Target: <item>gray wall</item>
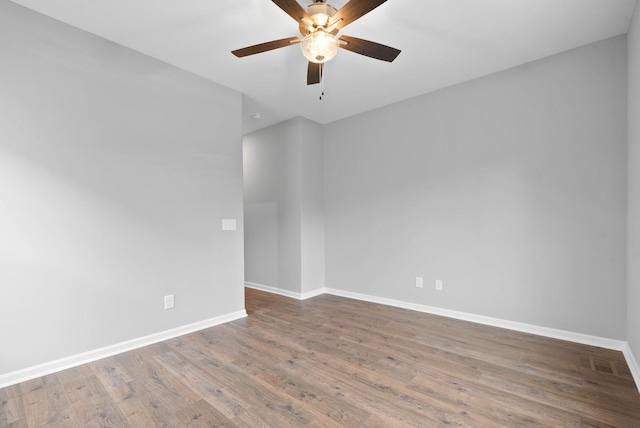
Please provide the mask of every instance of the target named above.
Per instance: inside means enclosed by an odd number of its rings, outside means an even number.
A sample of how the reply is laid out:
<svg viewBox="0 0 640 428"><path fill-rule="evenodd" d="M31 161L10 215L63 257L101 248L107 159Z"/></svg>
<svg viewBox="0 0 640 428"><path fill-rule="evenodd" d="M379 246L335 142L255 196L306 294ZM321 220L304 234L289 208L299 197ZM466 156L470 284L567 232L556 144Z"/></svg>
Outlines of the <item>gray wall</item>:
<svg viewBox="0 0 640 428"><path fill-rule="evenodd" d="M637 362L640 362L640 6L636 5L634 16L628 36L628 164L629 168L628 181L628 258L627 339Z"/></svg>
<svg viewBox="0 0 640 428"><path fill-rule="evenodd" d="M5 373L244 309L243 278L241 94L5 1L0 1L0 188L0 286L2 301L0 312L0 375ZM238 218L240 226L238 232L221 232L221 218ZM163 295L175 293L176 309L163 310Z"/></svg>
<svg viewBox="0 0 640 428"><path fill-rule="evenodd" d="M626 71L626 39L620 36L327 125L325 131L325 177L326 279L327 287L615 339L626 339ZM415 276L425 277L425 289L415 289ZM444 292L434 291L435 279L444 280Z"/></svg>
<svg viewBox="0 0 640 428"><path fill-rule="evenodd" d="M298 293L304 293L324 287L324 231L322 161L322 126L302 118L296 118L245 136L243 141L244 153L245 251L245 281Z"/></svg>

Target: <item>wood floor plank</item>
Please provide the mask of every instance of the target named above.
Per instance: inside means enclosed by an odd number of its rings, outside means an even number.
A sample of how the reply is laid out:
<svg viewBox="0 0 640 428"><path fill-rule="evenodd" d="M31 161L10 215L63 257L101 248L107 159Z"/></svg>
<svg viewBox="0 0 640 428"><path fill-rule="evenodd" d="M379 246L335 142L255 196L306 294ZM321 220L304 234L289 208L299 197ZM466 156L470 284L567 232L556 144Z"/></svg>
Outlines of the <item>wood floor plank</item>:
<svg viewBox="0 0 640 428"><path fill-rule="evenodd" d="M412 403L408 403L403 396L399 401L393 398L394 391L384 384L377 384L372 387L371 383L363 382L351 373L324 367L311 359L297 359L288 361L287 367L296 378L303 378L317 383L340 399L361 407L373 415L384 415L384 420L393 421L392 426L439 426L442 422L442 415L437 412L422 411L431 405L423 402L416 407ZM377 420L371 417L367 420ZM319 366L324 370L318 370Z"/></svg>
<svg viewBox="0 0 640 428"><path fill-rule="evenodd" d="M105 389L96 376L92 376L79 378L64 385L64 389L75 415L75 419L81 426L88 427L107 427L114 426L127 427L131 426L128 421L124 418L119 409L110 398Z"/></svg>
<svg viewBox="0 0 640 428"><path fill-rule="evenodd" d="M22 393L19 385L14 385L0 389L0 427L19 426L19 424L26 426L26 415L22 398Z"/></svg>
<svg viewBox="0 0 640 428"><path fill-rule="evenodd" d="M179 375L177 376L163 365L158 362L155 357L162 354L153 353L145 355L141 350L136 350L131 352L121 354L116 357L119 362L121 367L127 372L129 377L136 380L145 390L155 392L154 397L169 403L181 403L181 405L188 405L199 400L200 396L182 382Z"/></svg>
<svg viewBox="0 0 640 428"><path fill-rule="evenodd" d="M236 390L231 382L227 383L224 378L213 375L211 372L204 369L198 364L188 359L176 352L169 352L159 356L165 366L169 370L176 374L181 376L182 381L203 399L208 402L228 419L232 419L251 408L251 402L245 400L241 393Z"/></svg>
<svg viewBox="0 0 640 428"><path fill-rule="evenodd" d="M475 382L442 374L436 371L428 376L419 375L408 387L424 396L426 400L437 402L450 409L448 413L464 412L466 417L475 422L471 426L503 426L507 427L532 426L547 426L570 427L580 426L580 421L578 416L572 413L549 406L493 388L481 385ZM492 397L491 401L485 398Z"/></svg>
<svg viewBox="0 0 640 428"><path fill-rule="evenodd" d="M52 426L59 427L77 427L82 425L76 420L74 412L62 386L58 385L52 385L47 387L35 387L22 395L27 426L32 427Z"/></svg>
<svg viewBox="0 0 640 428"><path fill-rule="evenodd" d="M287 394L293 399L302 403L315 414L318 422L322 422L323 426L361 426L371 414L354 403L332 395L316 384L308 381L300 376L292 376L289 371L283 370L283 366L287 366L290 362L286 361L276 366L263 366L255 362L244 362L236 361L235 363L270 385Z"/></svg>
<svg viewBox="0 0 640 428"><path fill-rule="evenodd" d="M230 420L218 411L209 403L203 400L198 400L197 402L178 412L176 416L180 422L181 427L205 428L216 427L222 427L229 426Z"/></svg>
<svg viewBox="0 0 640 428"><path fill-rule="evenodd" d="M249 402L251 410L258 410L261 415L273 421L276 427L281 424L295 426L306 426L315 420L313 413L281 391L273 388L268 384L256 378L232 365L210 359L205 359L199 364L217 379L223 380L233 390L236 395Z"/></svg>
<svg viewBox="0 0 640 428"><path fill-rule="evenodd" d="M63 372L58 372L24 382L18 385L24 395L25 394L34 391L61 386L61 383L59 379L59 375Z"/></svg>
<svg viewBox="0 0 640 428"><path fill-rule="evenodd" d="M563 427L617 428L640 427L640 394L621 352L589 346L325 294L303 302L247 288L246 303L248 317L19 384L0 390L0 428L113 426L118 427L304 427L308 428L345 427ZM592 360L602 366L615 365L615 373L593 371Z"/></svg>
<svg viewBox="0 0 640 428"><path fill-rule="evenodd" d="M150 403L149 399L145 394L141 393L140 387L135 380L130 382L118 384L114 386L104 386L110 398L119 409L122 414L132 427L136 427L153 426L153 418L151 410L151 405L146 403Z"/></svg>

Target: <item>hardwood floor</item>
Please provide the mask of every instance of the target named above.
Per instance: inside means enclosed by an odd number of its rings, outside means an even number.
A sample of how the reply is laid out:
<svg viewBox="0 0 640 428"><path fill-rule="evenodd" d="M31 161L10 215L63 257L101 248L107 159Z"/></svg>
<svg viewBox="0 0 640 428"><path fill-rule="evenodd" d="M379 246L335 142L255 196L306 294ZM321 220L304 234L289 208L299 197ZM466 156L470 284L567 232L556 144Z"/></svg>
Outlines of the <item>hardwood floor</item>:
<svg viewBox="0 0 640 428"><path fill-rule="evenodd" d="M622 353L385 306L326 295L302 301L247 289L247 318L9 387L0 390L0 427L302 427L401 427L408 426L431 427L640 427L640 397ZM591 364L606 370L613 363L617 374L594 371Z"/></svg>

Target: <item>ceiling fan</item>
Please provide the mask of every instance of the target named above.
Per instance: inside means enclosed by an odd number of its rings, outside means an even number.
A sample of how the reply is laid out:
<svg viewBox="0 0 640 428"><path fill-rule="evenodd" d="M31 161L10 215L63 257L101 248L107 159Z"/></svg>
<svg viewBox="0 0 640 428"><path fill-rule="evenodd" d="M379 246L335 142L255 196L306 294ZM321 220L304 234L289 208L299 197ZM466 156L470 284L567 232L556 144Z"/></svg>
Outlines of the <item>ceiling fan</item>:
<svg viewBox="0 0 640 428"><path fill-rule="evenodd" d="M255 45L232 51L235 56L242 57L260 53L296 44L300 44L303 54L308 60L307 85L321 83L323 71L323 64L332 59L336 54L339 47L362 55L384 61L391 62L400 54L400 50L374 42L344 35L337 37L339 30L386 2L386 0L351 0L338 10L330 5L326 4L326 0L316 0L305 9L295 0L271 0L280 8L299 23L299 30L302 36L276 40Z"/></svg>

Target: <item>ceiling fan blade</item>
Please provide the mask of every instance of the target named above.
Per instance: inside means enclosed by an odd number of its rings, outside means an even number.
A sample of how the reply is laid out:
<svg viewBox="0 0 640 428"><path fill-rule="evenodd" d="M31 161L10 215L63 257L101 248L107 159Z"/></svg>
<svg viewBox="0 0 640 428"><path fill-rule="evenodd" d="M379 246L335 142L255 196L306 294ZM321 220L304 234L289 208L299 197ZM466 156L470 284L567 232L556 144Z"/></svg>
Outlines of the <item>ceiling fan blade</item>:
<svg viewBox="0 0 640 428"><path fill-rule="evenodd" d="M292 38L281 39L263 43L239 49L232 51L231 53L238 57L243 57L264 52L292 45L300 42L302 40L297 37L290 37Z"/></svg>
<svg viewBox="0 0 640 428"><path fill-rule="evenodd" d="M271 0L286 13L294 19L299 22L306 22L311 24L312 20L303 7L295 0Z"/></svg>
<svg viewBox="0 0 640 428"><path fill-rule="evenodd" d="M335 28L340 29L363 16L382 4L386 2L386 0L351 0L341 8L331 19L331 25Z"/></svg>
<svg viewBox="0 0 640 428"><path fill-rule="evenodd" d="M311 85L320 83L322 79L323 65L322 63L316 63L309 61L308 65L307 76L307 85Z"/></svg>
<svg viewBox="0 0 640 428"><path fill-rule="evenodd" d="M401 51L397 49L371 41L343 35L338 39L346 44L338 44L341 48L369 57L384 61L391 62L398 56Z"/></svg>

